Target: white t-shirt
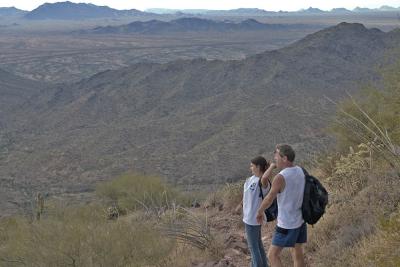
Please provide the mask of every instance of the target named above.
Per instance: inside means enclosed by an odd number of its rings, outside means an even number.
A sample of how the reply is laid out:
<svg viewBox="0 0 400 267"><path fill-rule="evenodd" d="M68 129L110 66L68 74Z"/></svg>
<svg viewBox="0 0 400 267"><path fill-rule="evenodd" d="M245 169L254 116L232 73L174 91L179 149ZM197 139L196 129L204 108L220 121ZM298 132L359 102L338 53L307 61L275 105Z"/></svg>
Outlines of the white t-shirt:
<svg viewBox="0 0 400 267"><path fill-rule="evenodd" d="M259 177L253 175L252 177L247 178L244 185L243 200L243 222L249 225L260 225L256 219L258 209L261 204L262 200L260 193L260 188L258 184L260 179ZM262 187L264 199L269 191L269 183L266 189ZM264 221L266 220L264 217Z"/></svg>
<svg viewBox="0 0 400 267"><path fill-rule="evenodd" d="M277 226L287 229L294 229L300 227L304 222L301 209L303 200L305 181L305 177L302 169L297 166L284 168L279 174L283 176L285 181L285 187L283 191L277 195L278 211Z"/></svg>

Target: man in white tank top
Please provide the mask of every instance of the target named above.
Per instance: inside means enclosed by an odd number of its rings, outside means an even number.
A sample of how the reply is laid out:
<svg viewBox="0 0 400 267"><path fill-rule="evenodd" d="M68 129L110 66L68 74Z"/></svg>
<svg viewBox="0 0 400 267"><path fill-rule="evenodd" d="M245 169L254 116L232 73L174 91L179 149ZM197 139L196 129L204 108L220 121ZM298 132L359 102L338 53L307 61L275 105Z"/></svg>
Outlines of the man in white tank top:
<svg viewBox="0 0 400 267"><path fill-rule="evenodd" d="M274 154L275 163L280 172L274 178L271 189L268 194L264 199L257 213L257 220L262 222L264 210L270 206L275 198L277 198L278 206L278 212L277 225L273 237L271 246L268 252L268 258L272 267L281 267L282 263L280 257L281 252L286 246L292 249L292 257L295 267L301 267L305 266L302 244L307 242L307 229L306 224L303 219L301 210L303 199L305 181L305 177L302 169L294 164L295 153L291 146L284 144L276 146Z"/></svg>

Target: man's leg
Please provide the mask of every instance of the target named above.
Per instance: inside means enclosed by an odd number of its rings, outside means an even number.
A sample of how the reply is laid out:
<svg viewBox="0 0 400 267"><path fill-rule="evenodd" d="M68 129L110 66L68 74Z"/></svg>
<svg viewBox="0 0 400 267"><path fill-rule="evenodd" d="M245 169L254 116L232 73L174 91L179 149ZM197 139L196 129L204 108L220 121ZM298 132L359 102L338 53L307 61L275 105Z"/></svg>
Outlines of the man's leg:
<svg viewBox="0 0 400 267"><path fill-rule="evenodd" d="M292 258L294 263L294 267L304 267L305 265L304 255L303 251L303 247L302 245L307 242L307 227L306 223L302 223L304 224L297 230L299 230L297 239L294 248L292 248Z"/></svg>
<svg viewBox="0 0 400 267"><path fill-rule="evenodd" d="M268 251L268 258L270 262L271 266L272 267L282 267L282 263L280 259L280 255L282 250L283 250L283 247L275 246L276 245L271 245Z"/></svg>
<svg viewBox="0 0 400 267"><path fill-rule="evenodd" d="M294 267L305 267L305 264L303 251L302 244L300 243L296 243L294 248L291 249L293 262L294 262Z"/></svg>

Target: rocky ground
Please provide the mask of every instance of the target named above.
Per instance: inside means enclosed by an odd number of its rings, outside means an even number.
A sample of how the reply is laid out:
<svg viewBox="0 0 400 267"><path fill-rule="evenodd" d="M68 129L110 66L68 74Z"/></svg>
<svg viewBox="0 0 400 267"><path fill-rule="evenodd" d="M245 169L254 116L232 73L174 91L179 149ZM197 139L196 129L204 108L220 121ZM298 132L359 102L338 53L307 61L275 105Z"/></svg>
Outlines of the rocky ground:
<svg viewBox="0 0 400 267"><path fill-rule="evenodd" d="M209 222L213 233L217 236L223 237L223 245L222 258L218 260L203 262L192 262L192 267L238 267L249 266L251 261L250 254L248 248L243 224L241 215L234 214L229 210L223 210L220 208L215 208L207 211L209 212ZM267 253L269 246L271 243L272 233L275 226L275 222L266 224L262 228L262 240Z"/></svg>

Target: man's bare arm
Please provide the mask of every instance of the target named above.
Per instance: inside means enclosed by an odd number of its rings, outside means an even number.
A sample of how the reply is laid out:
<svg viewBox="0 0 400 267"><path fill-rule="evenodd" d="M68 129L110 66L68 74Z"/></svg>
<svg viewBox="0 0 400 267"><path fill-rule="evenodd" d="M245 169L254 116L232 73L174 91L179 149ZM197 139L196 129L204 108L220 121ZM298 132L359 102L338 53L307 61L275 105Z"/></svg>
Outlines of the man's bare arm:
<svg viewBox="0 0 400 267"><path fill-rule="evenodd" d="M277 174L274 178L271 189L267 195L262 202L257 212L257 222L261 224L263 220L264 212L265 209L269 207L277 196L277 194L283 190L285 186L284 176Z"/></svg>
<svg viewBox="0 0 400 267"><path fill-rule="evenodd" d="M261 181L262 187L266 188L268 184L268 180L269 180L272 174L273 170L274 169L276 168L276 164L275 163L271 163L268 169L266 170L261 178Z"/></svg>

